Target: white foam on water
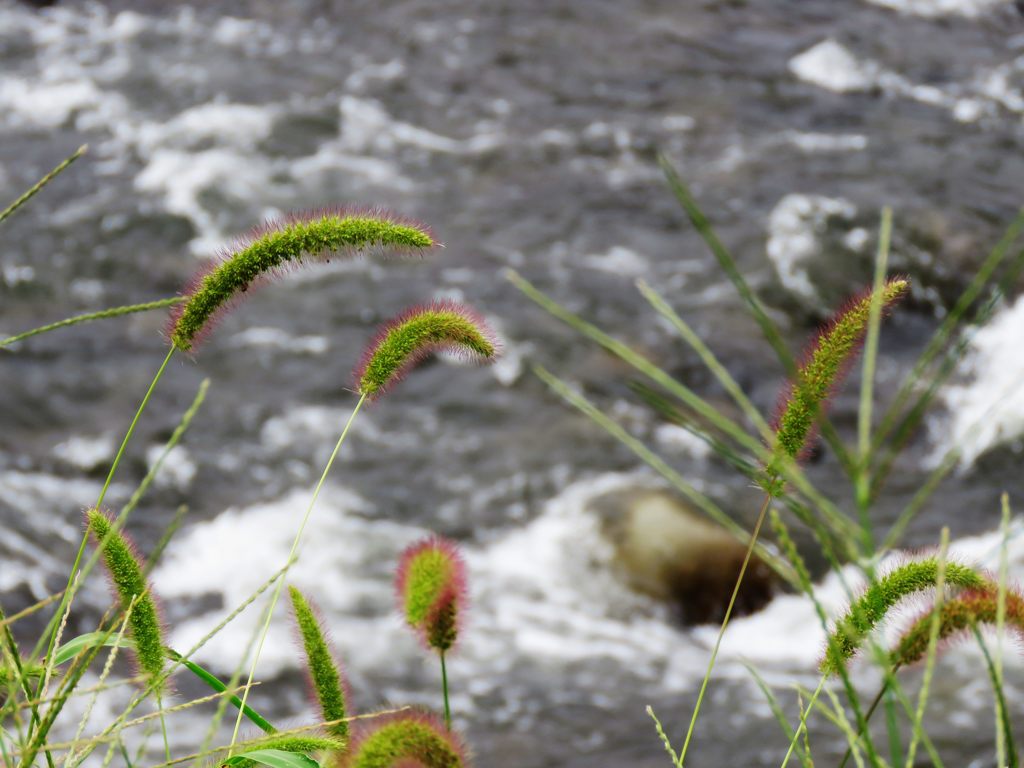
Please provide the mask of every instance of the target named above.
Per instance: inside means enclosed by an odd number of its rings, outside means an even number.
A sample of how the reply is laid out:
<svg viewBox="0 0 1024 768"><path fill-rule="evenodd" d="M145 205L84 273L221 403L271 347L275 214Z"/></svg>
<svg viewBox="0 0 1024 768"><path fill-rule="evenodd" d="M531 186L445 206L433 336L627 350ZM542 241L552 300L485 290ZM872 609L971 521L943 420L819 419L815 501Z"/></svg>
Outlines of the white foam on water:
<svg viewBox="0 0 1024 768"><path fill-rule="evenodd" d="M420 529L386 521L367 520L359 515L370 506L355 493L328 483L306 528L300 557L287 574L287 582L310 594L332 622L343 616L343 629L333 632L344 657L362 670L388 663L387 654L395 647L401 647L401 627L388 610L393 604L390 568L401 548L423 533ZM224 607L200 613L191 613L173 626L170 643L183 654L285 563L294 537L311 496L311 489L295 490L277 500L244 508L230 508L214 519L185 529L172 541L153 576L154 588L166 601L213 594L220 597ZM198 651L196 658L220 671L230 671L238 662L241 651L261 622L262 609L251 607ZM299 666L301 656L295 644L285 595L278 605L258 667L264 679Z"/></svg>
<svg viewBox="0 0 1024 768"><path fill-rule="evenodd" d="M160 487L170 487L184 492L190 487L198 469L197 465L187 448L181 445L176 445L168 452L159 472L154 479L154 484ZM150 471L163 454L166 445L160 444L153 444L146 449L146 462Z"/></svg>
<svg viewBox="0 0 1024 768"><path fill-rule="evenodd" d="M791 72L799 79L826 89L841 93L866 90L875 85L881 70L876 64L859 60L849 50L833 39L827 39L791 59L788 65Z"/></svg>
<svg viewBox="0 0 1024 768"><path fill-rule="evenodd" d="M628 277L638 277L647 274L649 267L648 260L635 251L620 245L614 245L605 253L585 255L581 263L588 268Z"/></svg>
<svg viewBox="0 0 1024 768"><path fill-rule="evenodd" d="M851 152L860 151L866 148L868 144L868 137L862 134L832 134L816 132L803 132L790 130L783 133L783 137L799 149L807 153L844 152Z"/></svg>
<svg viewBox="0 0 1024 768"><path fill-rule="evenodd" d="M998 7L1007 5L1005 0L867 0L868 3L893 9L905 14L929 18L952 16L959 16L971 18L977 17L989 12Z"/></svg>
<svg viewBox="0 0 1024 768"><path fill-rule="evenodd" d="M1013 305L1001 308L987 325L976 331L970 342L968 352L958 369L964 382L946 386L939 395L948 413L942 418L929 422L933 449L926 463L933 466L939 463L952 445L960 449L960 468L965 471L982 455L995 447L1020 440L1024 433L1024 357L1021 353L1021 340L1024 335L1024 297L1019 297Z"/></svg>
<svg viewBox="0 0 1024 768"><path fill-rule="evenodd" d="M872 60L860 58L836 40L828 38L790 59L789 70L800 80L837 93L865 92L876 88L888 94L903 97L948 111L960 122L974 122L994 112L997 106L1003 106L1016 111L1017 99L1021 94L1005 85L1006 69L1016 67L1018 61L976 74L970 82L938 86L916 83Z"/></svg>
<svg viewBox="0 0 1024 768"><path fill-rule="evenodd" d="M117 446L112 435L108 434L90 436L80 435L71 436L54 447L52 452L55 457L72 466L85 471L90 471L112 460Z"/></svg>
<svg viewBox="0 0 1024 768"><path fill-rule="evenodd" d="M285 351L296 354L319 356L324 354L329 350L330 344L328 337L318 335L296 336L288 333L281 329L261 326L252 326L232 336L228 342L231 346L247 348L260 348Z"/></svg>
<svg viewBox="0 0 1024 768"><path fill-rule="evenodd" d="M820 302L819 294L811 282L806 265L821 255L819 239L829 219L833 217L852 219L856 214L856 207L850 201L840 198L832 198L816 195L788 194L777 204L769 215L767 253L783 286L797 297L816 304Z"/></svg>
<svg viewBox="0 0 1024 768"><path fill-rule="evenodd" d="M494 149L504 141L500 133L490 132L476 134L465 139L453 139L393 118L379 101L347 95L341 98L339 106L342 124L342 139L352 152L390 152L399 146L410 146L433 152L449 154L477 154Z"/></svg>

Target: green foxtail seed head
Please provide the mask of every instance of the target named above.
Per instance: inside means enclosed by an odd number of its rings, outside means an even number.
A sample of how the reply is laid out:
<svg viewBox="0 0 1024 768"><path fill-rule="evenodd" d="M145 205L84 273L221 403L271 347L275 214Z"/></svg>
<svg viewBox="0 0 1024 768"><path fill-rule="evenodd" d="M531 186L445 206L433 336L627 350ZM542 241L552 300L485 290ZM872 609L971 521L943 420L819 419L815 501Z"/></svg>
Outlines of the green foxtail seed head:
<svg viewBox="0 0 1024 768"><path fill-rule="evenodd" d="M340 721L326 727L330 735L344 741L349 737L349 725L343 719L348 717L346 687L340 671L334 660L330 646L314 609L298 589L292 586L289 590L296 621L306 654L311 687L315 695L325 722Z"/></svg>
<svg viewBox="0 0 1024 768"><path fill-rule="evenodd" d="M454 732L447 730L441 722L433 716L422 712L404 712L373 719L357 732L351 748L340 761L340 768L394 768L416 766L427 768L464 768L470 765L466 749L461 740Z"/></svg>
<svg viewBox="0 0 1024 768"><path fill-rule="evenodd" d="M355 371L354 376L358 393L372 399L379 397L426 357L440 351L449 351L476 362L494 362L501 350L496 336L478 313L468 306L452 301L437 301L426 305L412 308L382 326L368 347Z"/></svg>
<svg viewBox="0 0 1024 768"><path fill-rule="evenodd" d="M994 584L986 590L971 590L943 603L940 608L938 640L950 642L956 635L982 625L997 626L999 595ZM929 610L915 620L902 636L891 656L893 666L904 666L915 663L926 656L932 629L933 610ZM1016 590L1007 590L1005 597L1005 626L1019 638L1024 637L1024 597Z"/></svg>
<svg viewBox="0 0 1024 768"><path fill-rule="evenodd" d="M407 548L401 555L396 581L396 590L400 609L407 623L417 634L425 646L443 652L453 647L457 639L466 608L467 583L464 562L455 543L438 536L433 536Z"/></svg>
<svg viewBox="0 0 1024 768"><path fill-rule="evenodd" d="M326 737L313 734L272 736L246 745L247 751L266 750L276 750L293 753L307 754L321 752L338 752L345 748L346 742L342 739ZM261 764L254 760L243 759L230 763L235 768L254 768ZM238 756L244 758L245 752Z"/></svg>
<svg viewBox="0 0 1024 768"><path fill-rule="evenodd" d="M143 672L151 677L158 677L164 669L165 657L162 623L155 599L143 575L142 568L131 543L121 531L114 531L110 519L98 509L91 509L86 514L88 527L99 545L106 539L102 555L123 610L127 610L135 598L129 619L129 626L134 642L139 666Z"/></svg>
<svg viewBox="0 0 1024 768"><path fill-rule="evenodd" d="M774 495L781 491L781 464L784 458L799 459L807 449L818 414L825 406L848 369L867 329L873 293L869 291L848 303L820 333L806 355L804 363L799 366L795 381L791 382L776 422L776 438L775 455L765 470L762 483L766 490ZM905 294L909 288L909 280L895 277L881 286L881 306L884 311Z"/></svg>
<svg viewBox="0 0 1024 768"><path fill-rule="evenodd" d="M836 623L835 628L829 638L825 657L821 664L822 673L837 674L840 666L845 666L859 648L864 639L898 602L906 597L934 587L938 579L939 563L935 557L903 564L877 580L865 592ZM944 584L949 587L983 591L988 590L992 584L972 568L953 562L946 562L944 568Z"/></svg>
<svg viewBox="0 0 1024 768"><path fill-rule="evenodd" d="M399 252L420 251L438 245L429 229L423 225L382 211L338 208L299 212L279 221L269 223L238 239L233 247L224 252L218 262L197 274L183 294L187 299L172 311L168 329L169 340L179 350L190 352L210 330L218 316L240 299L250 288L287 268L317 260L324 261L337 254L355 253L371 249Z"/></svg>

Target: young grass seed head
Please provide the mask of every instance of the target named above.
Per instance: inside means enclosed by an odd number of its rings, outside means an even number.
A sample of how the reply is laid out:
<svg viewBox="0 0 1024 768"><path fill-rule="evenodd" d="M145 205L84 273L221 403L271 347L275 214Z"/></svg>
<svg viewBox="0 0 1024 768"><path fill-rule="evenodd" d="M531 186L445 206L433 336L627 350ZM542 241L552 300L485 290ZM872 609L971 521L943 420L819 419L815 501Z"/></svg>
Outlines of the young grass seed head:
<svg viewBox="0 0 1024 768"><path fill-rule="evenodd" d="M168 339L177 350L189 352L208 334L218 318L245 295L250 288L290 267L299 266L309 261L325 261L336 254L354 254L374 249L391 253L421 252L438 244L428 227L378 209L363 210L343 208L299 212L257 228L241 238L223 254L218 262L195 275L184 294L188 299L173 309L168 328Z"/></svg>
<svg viewBox="0 0 1024 768"><path fill-rule="evenodd" d="M468 360L481 363L492 363L500 353L500 345L495 334L477 311L466 305L453 301L443 300L411 308L383 325L369 345L354 373L355 385L358 392L369 399L377 399L399 381L412 369L427 357L441 351L451 352Z"/></svg>

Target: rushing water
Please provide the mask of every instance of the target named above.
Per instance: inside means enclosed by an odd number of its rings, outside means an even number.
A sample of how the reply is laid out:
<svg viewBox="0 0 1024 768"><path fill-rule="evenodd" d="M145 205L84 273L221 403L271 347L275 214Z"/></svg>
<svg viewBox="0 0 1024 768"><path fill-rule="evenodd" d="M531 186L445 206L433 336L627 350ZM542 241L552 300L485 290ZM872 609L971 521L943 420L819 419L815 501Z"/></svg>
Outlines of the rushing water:
<svg viewBox="0 0 1024 768"><path fill-rule="evenodd" d="M640 276L660 288L705 338L761 408L771 409L782 374L727 281L668 193L656 163L659 150L676 163L795 347L842 296L869 279L878 213L885 204L897 210L893 263L916 279L913 300L886 324L878 376L883 402L1023 201L1024 23L1011 3L974 0L671 2L244 2L227 0L190 7L157 2L62 4L44 9L0 1L0 198L12 198L84 141L90 153L2 228L0 330L11 333L81 311L170 295L233 234L279 211L339 202L384 205L432 223L448 248L425 263L338 263L292 276L254 296L226 321L196 360L175 359L146 414L109 499L124 501L205 376L213 380L205 409L129 527L147 549L183 502L190 513L155 576L177 647L190 646L281 564L315 478L352 404L349 373L373 324L412 303L440 296L464 298L483 308L509 341L506 360L485 371L429 366L360 417L315 515L293 579L322 604L363 710L405 701L436 705L436 671L393 616L390 577L397 552L429 529L462 539L470 566L474 606L463 649L451 664L456 714L484 766L661 766L667 758L643 709L652 703L677 739L693 704L715 629L678 627L667 608L624 587L587 501L600 493L652 483L631 454L547 393L527 367L534 358L579 384L746 524L757 508L745 481L662 425L629 395L629 372L531 305L501 275L508 266L637 347L720 405L725 396L634 290ZM0 521L0 598L10 612L59 588L110 456L164 351L159 315L73 328L35 340L0 358ZM996 564L999 493L1020 497L1024 305L1008 304L975 340L968 362L903 460L876 516L889 524L948 446L962 445L965 460L908 532L907 546L934 546L946 524L964 557ZM813 687L821 637L809 601L782 595L760 613L737 622L727 640L692 755L694 765L778 765L786 741L741 661L751 660L792 709L791 679ZM965 646L942 661L928 718L948 765L993 765L991 700L977 653ZM268 639L254 702L281 720L309 717L283 612ZM246 614L199 654L214 670L229 675L257 619ZM91 581L69 631L86 631L107 599L101 578ZM1007 694L1018 708L1024 700L1022 664L1009 657ZM835 403L836 423L852 436L855 387ZM833 456L811 470L820 486L844 488ZM206 716L185 713L174 731L189 746ZM813 737L823 757L844 743L820 722ZM819 587L822 601L838 609L845 593L832 576ZM1010 545L1013 573L1024 577L1024 546ZM865 693L878 683L863 670Z"/></svg>

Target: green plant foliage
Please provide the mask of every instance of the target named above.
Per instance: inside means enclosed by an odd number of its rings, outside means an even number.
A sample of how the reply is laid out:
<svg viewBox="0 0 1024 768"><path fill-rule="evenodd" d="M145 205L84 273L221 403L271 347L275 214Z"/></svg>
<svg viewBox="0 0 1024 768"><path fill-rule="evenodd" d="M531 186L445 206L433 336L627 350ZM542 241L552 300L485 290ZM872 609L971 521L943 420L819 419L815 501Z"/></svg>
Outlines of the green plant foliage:
<svg viewBox="0 0 1024 768"><path fill-rule="evenodd" d="M296 621L304 645L310 679L325 722L339 721L327 726L331 735L343 741L347 740L350 726L343 720L349 716L342 677L322 628L313 609L307 600L297 588L292 586L289 591Z"/></svg>
<svg viewBox="0 0 1024 768"><path fill-rule="evenodd" d="M936 586L940 565L936 557L904 564L875 581L860 598L852 603L848 611L837 621L835 629L829 639L825 658L822 663L822 671L827 674L834 674L849 661L859 648L862 641L898 602L908 596ZM972 568L953 562L946 562L944 566L944 583L948 586L978 590L988 590L992 585Z"/></svg>
<svg viewBox="0 0 1024 768"><path fill-rule="evenodd" d="M254 768L257 764L270 765L280 765L305 768L311 763L316 766L315 761L301 761L297 763L289 759L295 756L304 756L309 753L322 752L334 752L344 748L345 742L339 739L314 735L283 735L262 740L250 745L250 749L227 760L224 764L244 768ZM281 752L289 754L276 756L272 752Z"/></svg>
<svg viewBox="0 0 1024 768"><path fill-rule="evenodd" d="M777 424L774 456L766 468L763 483L766 491L775 496L780 490L782 472L779 464L784 458L797 459L804 450L819 413L837 386L867 330L873 294L869 293L850 303L847 308L839 312L827 328L818 336L804 364L800 366ZM907 292L910 282L905 279L890 279L882 288L881 304L883 309L890 306Z"/></svg>

